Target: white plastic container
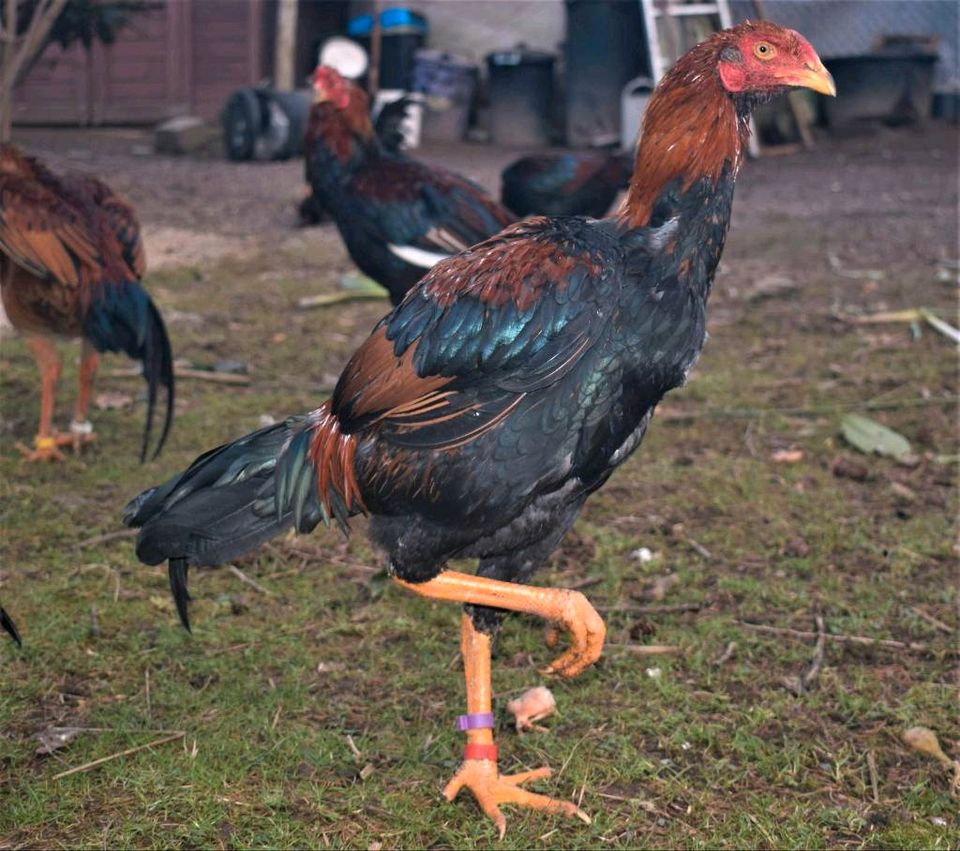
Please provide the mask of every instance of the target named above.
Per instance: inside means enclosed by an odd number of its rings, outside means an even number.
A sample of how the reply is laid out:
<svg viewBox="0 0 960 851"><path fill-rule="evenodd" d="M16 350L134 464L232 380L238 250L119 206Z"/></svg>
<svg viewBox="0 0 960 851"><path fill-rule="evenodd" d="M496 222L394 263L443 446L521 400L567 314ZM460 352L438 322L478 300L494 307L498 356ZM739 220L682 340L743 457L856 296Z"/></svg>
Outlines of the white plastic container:
<svg viewBox="0 0 960 851"><path fill-rule="evenodd" d="M649 77L642 76L633 79L624 86L621 96L621 147L625 150L630 150L635 147L639 135L644 113L654 87L653 82Z"/></svg>

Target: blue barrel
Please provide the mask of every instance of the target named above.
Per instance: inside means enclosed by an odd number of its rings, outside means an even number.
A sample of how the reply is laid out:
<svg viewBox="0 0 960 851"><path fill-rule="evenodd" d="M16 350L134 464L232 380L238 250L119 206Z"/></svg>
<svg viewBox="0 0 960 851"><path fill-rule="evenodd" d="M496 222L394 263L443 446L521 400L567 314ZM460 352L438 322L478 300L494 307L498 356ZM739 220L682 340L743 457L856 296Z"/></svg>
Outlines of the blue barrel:
<svg viewBox="0 0 960 851"><path fill-rule="evenodd" d="M425 45L428 31L428 21L423 15L403 7L392 7L383 10L380 15L381 37L381 53L379 75L379 87L385 89L398 89L407 90L411 88L416 52ZM373 17L370 13L353 17L348 23L347 34L361 44L370 53Z"/></svg>

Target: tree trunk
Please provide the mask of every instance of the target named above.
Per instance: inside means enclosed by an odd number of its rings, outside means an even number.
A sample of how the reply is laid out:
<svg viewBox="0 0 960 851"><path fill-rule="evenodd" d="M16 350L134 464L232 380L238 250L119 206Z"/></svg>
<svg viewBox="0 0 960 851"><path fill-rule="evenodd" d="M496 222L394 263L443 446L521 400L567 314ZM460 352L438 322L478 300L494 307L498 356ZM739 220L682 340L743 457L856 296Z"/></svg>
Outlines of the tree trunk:
<svg viewBox="0 0 960 851"><path fill-rule="evenodd" d="M13 100L12 70L16 47L17 19L17 0L6 0L5 7L5 16L6 26L3 32L3 45L2 66L0 66L0 143L7 143L11 140L12 132L12 122Z"/></svg>
<svg viewBox="0 0 960 851"><path fill-rule="evenodd" d="M15 86L21 81L36 59L45 49L51 28L66 4L66 0L43 0L36 8L25 33L22 38L17 39L17 0L5 0L7 25L3 34L3 60L0 66L0 141L8 142L11 137Z"/></svg>

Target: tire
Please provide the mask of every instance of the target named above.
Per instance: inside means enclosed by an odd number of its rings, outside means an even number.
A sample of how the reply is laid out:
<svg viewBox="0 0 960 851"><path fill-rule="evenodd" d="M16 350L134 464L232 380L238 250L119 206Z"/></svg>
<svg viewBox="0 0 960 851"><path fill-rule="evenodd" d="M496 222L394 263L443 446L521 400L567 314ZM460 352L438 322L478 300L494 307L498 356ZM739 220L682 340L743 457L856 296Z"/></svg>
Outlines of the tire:
<svg viewBox="0 0 960 851"><path fill-rule="evenodd" d="M224 148L227 158L233 161L246 161L254 159L256 140L262 128L263 114L259 99L253 90L249 88L237 89L228 99L222 113L222 121Z"/></svg>

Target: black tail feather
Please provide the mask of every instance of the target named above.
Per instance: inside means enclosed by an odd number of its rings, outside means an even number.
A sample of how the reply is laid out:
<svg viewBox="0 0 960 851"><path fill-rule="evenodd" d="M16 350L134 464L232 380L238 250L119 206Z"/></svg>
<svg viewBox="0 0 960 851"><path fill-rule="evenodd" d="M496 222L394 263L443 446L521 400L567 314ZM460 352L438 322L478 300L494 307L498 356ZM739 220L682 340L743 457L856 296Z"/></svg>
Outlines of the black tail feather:
<svg viewBox="0 0 960 851"><path fill-rule="evenodd" d="M143 372L147 385L147 416L141 449L140 461L145 462L150 441L158 392L161 386L166 389L166 405L164 422L158 443L151 458L156 458L162 449L172 425L175 397L173 359L169 338L160 313L143 287L137 282L105 285L95 296L89 308L84 327L85 334L98 351L122 351L143 364Z"/></svg>
<svg viewBox="0 0 960 851"><path fill-rule="evenodd" d="M22 640L15 623L4 609L0 606L0 626L9 634L19 647L22 647Z"/></svg>
<svg viewBox="0 0 960 851"><path fill-rule="evenodd" d="M188 632L192 633L191 625L189 620L188 605L191 599L187 588L188 572L188 566L186 558L170 558L168 564L168 571L171 590L181 624Z"/></svg>

